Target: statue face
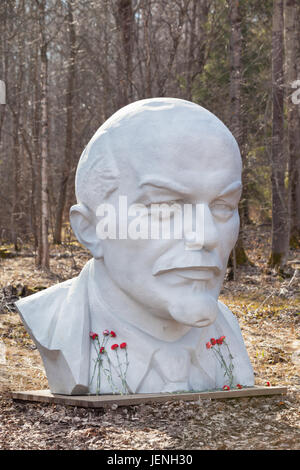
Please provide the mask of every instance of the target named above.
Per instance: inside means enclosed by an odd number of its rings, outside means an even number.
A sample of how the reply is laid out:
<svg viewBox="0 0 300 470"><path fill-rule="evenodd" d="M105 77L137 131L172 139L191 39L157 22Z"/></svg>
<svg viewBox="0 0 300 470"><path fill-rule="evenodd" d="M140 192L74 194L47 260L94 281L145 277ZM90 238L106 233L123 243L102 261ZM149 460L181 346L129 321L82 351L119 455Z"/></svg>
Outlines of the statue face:
<svg viewBox="0 0 300 470"><path fill-rule="evenodd" d="M202 327L214 323L218 310L217 301L225 274L229 255L238 237L239 225L238 206L241 190L241 161L239 151L235 141L223 124L214 117L199 123L197 109L184 111L174 120L172 110L161 113L145 112L142 120L140 113L124 126L118 126L116 135L112 134L111 142L113 154L118 156L117 162L121 175L119 188L108 199L118 210L118 196L127 195L129 205L138 202L148 206L155 203L204 204L204 242L202 247L196 245L187 233L183 239L136 240L130 239L103 240L104 263L111 278L123 292L148 309L150 314L163 318L173 317L176 321L191 326Z"/></svg>
<svg viewBox="0 0 300 470"><path fill-rule="evenodd" d="M155 316L163 318L172 318L179 322L190 326L203 327L215 322L218 310L217 301L225 274L229 255L238 237L239 225L238 206L241 190L241 160L237 145L230 133L217 119L211 123L199 123L194 116L174 122L166 116L161 120L150 120L150 125L140 126L142 132L132 131L130 125L124 126L124 131L118 127L118 138L111 138L113 154L119 156L117 161L121 176L118 190L111 194L107 202L114 204L117 212L119 195L127 195L129 205L138 202L148 206L155 203L204 204L204 242L202 247L196 245L187 233L183 239L158 240L108 239L102 241L104 260L109 276L120 289ZM133 130L137 126L132 118ZM149 123L149 118L145 117L145 123Z"/></svg>

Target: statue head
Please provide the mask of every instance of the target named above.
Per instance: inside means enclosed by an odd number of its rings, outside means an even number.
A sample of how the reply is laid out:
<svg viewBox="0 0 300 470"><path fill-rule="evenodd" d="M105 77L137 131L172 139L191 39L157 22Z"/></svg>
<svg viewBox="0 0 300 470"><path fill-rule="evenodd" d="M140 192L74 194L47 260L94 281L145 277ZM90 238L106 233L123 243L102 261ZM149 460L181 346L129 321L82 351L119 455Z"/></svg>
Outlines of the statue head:
<svg viewBox="0 0 300 470"><path fill-rule="evenodd" d="M227 127L214 115L200 106L187 101L169 98L156 98L138 101L122 108L103 124L95 134L81 155L76 174L76 190L77 204L71 208L70 215L72 227L78 240L89 249L97 262L104 263L107 274L119 289L138 304L147 309L150 315L160 318L170 318L189 326L203 327L215 322L218 310L218 298L226 270L229 256L237 240L239 229L238 204L241 192L241 158L237 143ZM150 231L148 239L120 235L118 228L124 215L120 215L120 196L127 196L127 208L139 203L143 209L140 221L148 219L157 208L156 204L174 205L179 210L189 205L193 228L183 229L181 239L171 236L167 239L152 237ZM97 228L100 218L98 209L104 202L115 208L116 219L115 226L117 235L115 239L100 237ZM200 227L194 224L197 213L196 206L200 207L201 221ZM129 209L127 224L133 219ZM201 230L201 237L197 237L197 230Z"/></svg>

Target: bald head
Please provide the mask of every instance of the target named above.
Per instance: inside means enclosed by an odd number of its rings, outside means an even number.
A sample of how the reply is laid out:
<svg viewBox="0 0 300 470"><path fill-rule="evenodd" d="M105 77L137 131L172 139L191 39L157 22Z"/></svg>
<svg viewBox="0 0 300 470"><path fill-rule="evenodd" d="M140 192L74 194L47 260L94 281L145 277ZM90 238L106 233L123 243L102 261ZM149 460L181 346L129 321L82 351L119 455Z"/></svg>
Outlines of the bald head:
<svg viewBox="0 0 300 470"><path fill-rule="evenodd" d="M199 105L183 100L171 98L154 98L135 102L121 109L112 116L100 127L91 140L82 155L79 162L76 175L76 194L78 202L84 204L93 210L109 196L109 194L122 185L125 192L129 173L136 179L136 183L147 174L155 172L159 174L167 174L174 179L179 170L185 172L188 179L189 173L201 171L201 168L211 166L213 171L229 167L235 171L238 179L241 172L241 160L239 151L236 141L226 126L214 115Z"/></svg>

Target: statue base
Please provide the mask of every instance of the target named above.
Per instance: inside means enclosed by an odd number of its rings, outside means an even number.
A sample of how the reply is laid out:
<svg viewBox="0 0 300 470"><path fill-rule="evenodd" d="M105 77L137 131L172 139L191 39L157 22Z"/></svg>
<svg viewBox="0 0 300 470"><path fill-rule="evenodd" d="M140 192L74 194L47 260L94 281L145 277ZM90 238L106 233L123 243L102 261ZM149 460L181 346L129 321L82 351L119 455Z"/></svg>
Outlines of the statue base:
<svg viewBox="0 0 300 470"><path fill-rule="evenodd" d="M188 392L147 394L117 395L86 395L82 396L53 394L48 390L24 391L15 391L10 394L13 400L17 400L31 402L38 402L65 405L87 408L101 408L112 405L123 406L137 405L142 404L149 403L173 401L197 401L203 399L217 399L238 398L271 395L282 395L287 393L287 387L269 387L255 386L239 389L235 389L227 391L220 390L199 392Z"/></svg>

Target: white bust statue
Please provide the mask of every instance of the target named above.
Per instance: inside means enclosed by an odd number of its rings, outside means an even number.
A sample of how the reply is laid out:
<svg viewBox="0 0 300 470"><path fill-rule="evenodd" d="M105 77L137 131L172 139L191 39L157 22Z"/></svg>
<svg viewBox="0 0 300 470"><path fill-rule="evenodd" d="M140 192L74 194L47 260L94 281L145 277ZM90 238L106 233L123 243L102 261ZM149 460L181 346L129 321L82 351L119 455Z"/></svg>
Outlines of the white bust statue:
<svg viewBox="0 0 300 470"><path fill-rule="evenodd" d="M237 240L239 229L238 204L241 192L241 157L236 141L224 124L210 112L191 102L169 98L157 98L138 101L119 110L99 128L83 152L78 165L76 177L77 204L70 209L71 224L77 238L94 256L85 266L79 276L20 300L16 304L22 319L42 356L51 392L64 394L112 393L111 380L120 391L122 382L118 374L118 358L123 362L125 348L128 357L126 384L128 393L147 393L192 390L198 391L220 388L227 383L223 368L210 347L210 339L225 336L233 358L233 385L254 386L254 378L252 369L237 320L228 308L218 300L229 256ZM202 209L203 221L201 238L197 237L197 232L184 230L182 238L174 239L129 237L124 232L113 239L99 236L99 204L109 204L116 209L116 230L120 224L120 196L127 196L127 205L138 204L147 208L140 220L147 220L154 204L199 205ZM97 372L98 343L91 338L90 332L97 333L102 342L104 330L116 332L116 337L106 336L105 352L111 360L108 365L103 354L103 369L100 391ZM111 350L112 343L127 345L124 349ZM133 215L128 213L128 224Z"/></svg>

